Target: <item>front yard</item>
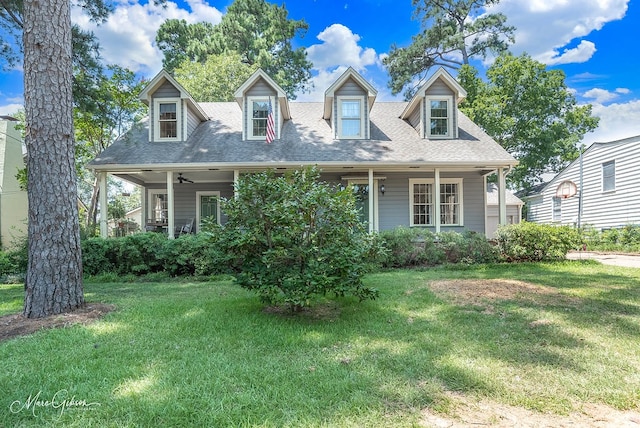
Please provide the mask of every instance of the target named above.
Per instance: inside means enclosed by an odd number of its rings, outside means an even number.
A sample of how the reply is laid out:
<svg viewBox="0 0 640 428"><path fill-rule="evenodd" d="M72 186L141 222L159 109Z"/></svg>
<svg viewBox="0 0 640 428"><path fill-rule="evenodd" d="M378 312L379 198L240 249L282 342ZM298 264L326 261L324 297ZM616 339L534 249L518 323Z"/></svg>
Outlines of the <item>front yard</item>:
<svg viewBox="0 0 640 428"><path fill-rule="evenodd" d="M483 266L460 269L400 270L366 276L365 283L381 290L380 299L361 303L351 299L321 302L314 309L294 316L274 308L262 308L256 297L226 279L213 282L85 283L87 301L115 305L116 310L89 324L47 330L0 342L0 426L67 426L90 427L161 426L371 426L467 426L471 424L510 426L523 418L537 426L565 423L579 426L640 425L640 269L628 269L577 261L561 263ZM23 286L0 284L0 316L15 313L21 310Z"/></svg>

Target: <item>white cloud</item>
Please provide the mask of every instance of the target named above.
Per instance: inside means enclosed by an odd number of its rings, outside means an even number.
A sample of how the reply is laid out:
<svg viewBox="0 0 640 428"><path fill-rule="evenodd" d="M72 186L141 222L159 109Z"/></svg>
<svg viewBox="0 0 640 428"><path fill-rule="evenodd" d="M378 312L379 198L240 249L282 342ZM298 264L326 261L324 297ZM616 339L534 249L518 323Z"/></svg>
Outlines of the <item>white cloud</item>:
<svg viewBox="0 0 640 428"><path fill-rule="evenodd" d="M594 104L592 112L594 115L600 118L599 126L593 133L586 135L584 141L586 145L596 142L607 142L630 137L640 135L640 100L635 100L625 103L616 103L605 106L601 104Z"/></svg>
<svg viewBox="0 0 640 428"><path fill-rule="evenodd" d="M364 48L359 45L360 36L354 33L347 27L341 24L333 24L318 34L317 38L324 43L311 45L307 49L308 58L314 64L314 68L319 70L337 67L338 66L351 66L358 71L362 71L365 67L379 63L378 56L373 48Z"/></svg>
<svg viewBox="0 0 640 428"><path fill-rule="evenodd" d="M378 55L373 48L366 48L359 45L360 37L344 25L335 23L326 28L316 36L322 43L312 45L307 48L307 57L313 64L313 75L312 80L314 87L310 93L298 95L297 101L322 101L326 89L350 66L359 72L366 78L368 74L375 73L377 67L381 66L382 55ZM373 83L373 87L380 88L379 84Z"/></svg>
<svg viewBox="0 0 640 428"><path fill-rule="evenodd" d="M583 96L590 99L593 99L595 103L603 104L617 98L619 96L617 93L611 92L607 90L599 88L594 88L584 92Z"/></svg>
<svg viewBox="0 0 640 428"><path fill-rule="evenodd" d="M567 49L563 51L560 51L556 49L542 53L536 56L535 59L548 65L554 65L574 63L583 63L588 61L596 51L595 45L593 42L582 40L578 46L572 49Z"/></svg>
<svg viewBox="0 0 640 428"><path fill-rule="evenodd" d="M167 19L183 19L190 23L202 21L214 23L220 22L222 15L220 11L201 0L187 0L191 11L180 9L175 2L168 1L165 8L154 5L152 1L142 5L137 2L124 2L117 5L113 14L108 18L107 22L99 26L89 21L88 17L77 7L72 10L73 21L83 29L93 31L98 38L101 48L101 54L105 62L118 64L137 72L154 74L160 70L162 61L162 55L155 45L155 36L160 25Z"/></svg>
<svg viewBox="0 0 640 428"><path fill-rule="evenodd" d="M621 94L628 94L632 92L627 88L616 88L615 91L616 93Z"/></svg>
<svg viewBox="0 0 640 428"><path fill-rule="evenodd" d="M600 30L607 22L622 19L627 11L629 0L583 0L579 1L561 0L503 0L498 4L489 8L489 12L500 12L506 15L508 24L516 27L516 42L510 49L517 54L526 52L535 59L548 64L563 64L577 62L584 62L591 58L597 47L590 41L583 40L574 48L566 48L570 42L579 40L594 31Z"/></svg>

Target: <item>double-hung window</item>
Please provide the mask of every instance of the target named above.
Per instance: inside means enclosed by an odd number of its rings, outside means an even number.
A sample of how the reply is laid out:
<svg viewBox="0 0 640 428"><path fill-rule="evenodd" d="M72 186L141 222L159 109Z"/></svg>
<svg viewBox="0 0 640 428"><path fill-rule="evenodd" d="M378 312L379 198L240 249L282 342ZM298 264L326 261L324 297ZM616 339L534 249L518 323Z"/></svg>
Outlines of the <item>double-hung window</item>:
<svg viewBox="0 0 640 428"><path fill-rule="evenodd" d="M435 184L433 179L409 179L410 217L410 226L434 226L435 203L434 188ZM440 205L440 225L462 226L462 179L441 179L439 191Z"/></svg>
<svg viewBox="0 0 640 428"><path fill-rule="evenodd" d="M611 191L615 191L615 160L611 160L602 164L602 191L604 192Z"/></svg>
<svg viewBox="0 0 640 428"><path fill-rule="evenodd" d="M555 195L552 199L552 221L556 222L560 222L562 219L562 198Z"/></svg>
<svg viewBox="0 0 640 428"><path fill-rule="evenodd" d="M427 110L427 137L432 138L453 138L453 99L450 97L429 97L426 102Z"/></svg>
<svg viewBox="0 0 640 428"><path fill-rule="evenodd" d="M248 106L250 114L248 128L248 139L263 140L266 138L267 132L268 104L268 98L258 98L250 97L248 101Z"/></svg>
<svg viewBox="0 0 640 428"><path fill-rule="evenodd" d="M153 222L158 223L166 223L168 219L168 198L166 190L149 190L149 214L148 218Z"/></svg>
<svg viewBox="0 0 640 428"><path fill-rule="evenodd" d="M364 138L364 124L363 111L364 97L338 97L338 137L341 139L360 139Z"/></svg>
<svg viewBox="0 0 640 428"><path fill-rule="evenodd" d="M172 99L156 99L154 104L156 117L154 130L154 141L164 141L181 140L181 126L180 122L181 114L181 107L180 100L171 98Z"/></svg>

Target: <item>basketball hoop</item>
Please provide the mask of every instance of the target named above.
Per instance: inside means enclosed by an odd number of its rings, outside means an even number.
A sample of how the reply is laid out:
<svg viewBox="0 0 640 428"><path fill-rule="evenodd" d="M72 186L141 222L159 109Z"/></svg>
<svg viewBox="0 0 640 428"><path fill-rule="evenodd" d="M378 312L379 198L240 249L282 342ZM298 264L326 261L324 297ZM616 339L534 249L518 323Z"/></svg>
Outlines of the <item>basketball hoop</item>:
<svg viewBox="0 0 640 428"><path fill-rule="evenodd" d="M567 199L576 195L577 191L577 187L575 183L569 180L565 180L559 184L556 190L556 196L563 199Z"/></svg>

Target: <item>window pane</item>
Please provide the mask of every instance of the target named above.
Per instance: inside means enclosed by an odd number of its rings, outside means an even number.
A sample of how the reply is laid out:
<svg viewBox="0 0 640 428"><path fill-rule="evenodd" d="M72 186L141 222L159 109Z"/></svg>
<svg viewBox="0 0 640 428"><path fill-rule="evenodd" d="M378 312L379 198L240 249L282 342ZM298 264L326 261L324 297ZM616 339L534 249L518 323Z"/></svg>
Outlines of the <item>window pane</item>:
<svg viewBox="0 0 640 428"><path fill-rule="evenodd" d="M360 133L361 123L359 119L342 119L342 128L341 133L342 137L359 137Z"/></svg>
<svg viewBox="0 0 640 428"><path fill-rule="evenodd" d="M153 220L157 222L164 222L168 217L168 199L166 194L154 194L153 197L153 210L152 212Z"/></svg>
<svg viewBox="0 0 640 428"><path fill-rule="evenodd" d="M417 183L413 185L413 225L426 225L431 224L432 201L431 196L431 184Z"/></svg>
<svg viewBox="0 0 640 428"><path fill-rule="evenodd" d="M160 116L159 114L160 120L176 120L177 118L177 107L175 103L172 103L168 104L160 104Z"/></svg>
<svg viewBox="0 0 640 428"><path fill-rule="evenodd" d="M430 100L430 135L448 135L448 125L449 121L448 114L448 101L444 100Z"/></svg>
<svg viewBox="0 0 640 428"><path fill-rule="evenodd" d="M176 138L177 136L177 121L161 121L160 124L160 137L163 138Z"/></svg>
<svg viewBox="0 0 640 428"><path fill-rule="evenodd" d="M360 102L357 100L350 100L348 101L342 101L341 105L342 107L342 118L360 118Z"/></svg>
<svg viewBox="0 0 640 428"><path fill-rule="evenodd" d="M266 136L267 126L267 120L265 119L253 119L253 136L259 137Z"/></svg>
<svg viewBox="0 0 640 428"><path fill-rule="evenodd" d="M253 118L262 118L266 119L266 118L268 114L268 102L266 101L253 101Z"/></svg>
<svg viewBox="0 0 640 428"><path fill-rule="evenodd" d="M561 205L562 199L559 197L554 197L552 198L553 208L553 221L561 221Z"/></svg>
<svg viewBox="0 0 640 428"><path fill-rule="evenodd" d="M610 161L602 164L602 177L603 183L602 185L603 191L610 191L615 190L615 161Z"/></svg>
<svg viewBox="0 0 640 428"><path fill-rule="evenodd" d="M446 225L459 224L459 214L460 210L459 195L459 187L457 183L440 184L440 223Z"/></svg>

